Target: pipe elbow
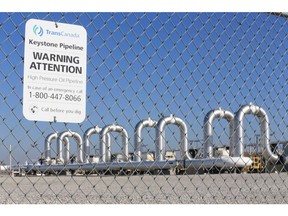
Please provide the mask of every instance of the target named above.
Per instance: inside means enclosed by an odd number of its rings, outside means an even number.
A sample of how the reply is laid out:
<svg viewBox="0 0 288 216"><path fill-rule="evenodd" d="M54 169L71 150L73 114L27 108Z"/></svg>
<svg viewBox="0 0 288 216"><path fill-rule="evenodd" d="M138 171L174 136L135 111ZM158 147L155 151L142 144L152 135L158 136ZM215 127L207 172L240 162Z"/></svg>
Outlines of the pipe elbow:
<svg viewBox="0 0 288 216"><path fill-rule="evenodd" d="M94 127L92 127L87 129L84 134L84 138L87 139L93 134L97 134L98 133L99 134L102 129L102 127L101 129L98 125Z"/></svg>
<svg viewBox="0 0 288 216"><path fill-rule="evenodd" d="M63 132L59 135L58 140L63 141L64 137L66 137L71 136L71 132L70 131L67 131Z"/></svg>
<svg viewBox="0 0 288 216"><path fill-rule="evenodd" d="M272 163L274 163L278 161L280 159L278 155L274 154L270 151L266 149L263 153L263 157L268 161Z"/></svg>
<svg viewBox="0 0 288 216"><path fill-rule="evenodd" d="M58 138L58 132L54 132L56 133L52 133L47 136L45 140L46 143L51 143L52 140Z"/></svg>

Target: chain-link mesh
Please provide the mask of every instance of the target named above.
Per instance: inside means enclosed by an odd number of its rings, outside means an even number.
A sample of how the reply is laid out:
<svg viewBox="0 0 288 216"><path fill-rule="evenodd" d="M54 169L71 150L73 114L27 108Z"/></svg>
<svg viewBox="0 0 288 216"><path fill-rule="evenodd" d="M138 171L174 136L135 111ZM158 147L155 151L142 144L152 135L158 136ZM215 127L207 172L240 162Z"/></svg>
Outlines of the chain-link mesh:
<svg viewBox="0 0 288 216"><path fill-rule="evenodd" d="M0 13L0 42L0 156L1 166L0 189L0 203L288 203L286 159L288 155L287 138L287 97L288 93L287 82L287 18L281 14L261 13ZM81 123L27 121L22 114L25 25L30 18L80 25L87 29L87 98L86 119ZM60 161L58 146L67 130L70 147L66 161ZM84 163L77 163L77 148L81 138L86 147L83 152ZM51 150L47 154L47 141Z"/></svg>

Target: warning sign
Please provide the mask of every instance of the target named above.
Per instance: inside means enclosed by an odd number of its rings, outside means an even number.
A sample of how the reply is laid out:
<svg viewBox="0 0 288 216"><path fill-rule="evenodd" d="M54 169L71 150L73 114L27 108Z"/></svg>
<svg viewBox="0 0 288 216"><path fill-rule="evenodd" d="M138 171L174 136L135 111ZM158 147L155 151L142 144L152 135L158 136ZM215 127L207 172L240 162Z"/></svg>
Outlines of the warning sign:
<svg viewBox="0 0 288 216"><path fill-rule="evenodd" d="M85 119L86 111L86 64L87 42L87 31L81 26L34 19L29 19L26 24L25 31L24 75L23 96L23 113L26 119L36 121L46 121L80 123Z"/></svg>

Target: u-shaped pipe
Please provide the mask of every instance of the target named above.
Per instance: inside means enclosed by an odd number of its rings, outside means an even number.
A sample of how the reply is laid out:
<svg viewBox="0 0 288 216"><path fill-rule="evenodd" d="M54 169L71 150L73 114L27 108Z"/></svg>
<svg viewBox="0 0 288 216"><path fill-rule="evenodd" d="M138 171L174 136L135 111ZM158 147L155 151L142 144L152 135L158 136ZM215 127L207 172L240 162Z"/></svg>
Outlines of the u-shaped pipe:
<svg viewBox="0 0 288 216"><path fill-rule="evenodd" d="M117 125L112 124L114 125L108 125L103 128L100 133L100 162L111 162L111 148L110 150L111 145L110 140L107 139L107 134L111 132L116 132L121 133L122 139L122 153L124 161L128 161L128 155L129 157L128 148L128 135L127 131L121 126Z"/></svg>
<svg viewBox="0 0 288 216"><path fill-rule="evenodd" d="M213 129L212 124L215 118L224 118L229 122L230 138L230 152L233 151L233 144L234 124L234 114L229 111L220 109L219 107L219 109L212 110L206 114L205 118L204 119L204 158L209 158L213 157L213 143L212 139Z"/></svg>
<svg viewBox="0 0 288 216"><path fill-rule="evenodd" d="M267 160L273 162L277 161L278 159L278 155L276 155L271 151L270 144L270 139L269 120L268 116L265 111L265 110L258 106L256 106L251 103L249 105L245 105L240 108L237 112L235 118L234 151L234 155L237 157L242 157L244 153L244 127L243 123L245 115L247 114L251 114L255 115L259 118L260 124L260 135L261 139L260 140L262 151L263 157Z"/></svg>
<svg viewBox="0 0 288 216"><path fill-rule="evenodd" d="M180 149L181 159L186 159L190 160L192 159L188 151L188 130L186 125L184 121L181 119L172 115L168 116L170 117L165 117L159 120L156 127L156 147L155 156L156 160L161 161L163 161L165 157L165 130L166 125L170 124L174 124L178 126L180 130Z"/></svg>
<svg viewBox="0 0 288 216"><path fill-rule="evenodd" d="M52 140L57 139L59 135L59 133L57 132L53 133L52 133L48 135L45 139L44 152L44 156L46 163L49 163L51 160L51 146ZM64 145L69 145L69 139L66 137L64 140Z"/></svg>
<svg viewBox="0 0 288 216"><path fill-rule="evenodd" d="M90 151L90 139L91 135L96 134L100 134L101 130L103 129L98 126L93 127L89 128L85 131L84 136L84 149L83 147L84 155L84 159L86 163L89 163ZM107 132L106 142L110 144L111 143L110 138L109 132L108 134ZM110 148L110 146L107 147ZM107 149L106 150L107 152Z"/></svg>
<svg viewBox="0 0 288 216"><path fill-rule="evenodd" d="M142 151L141 153L142 139L142 132L143 128L148 127L156 128L154 127L157 125L157 121L155 121L150 118L148 118L148 119L140 121L136 126L134 132L134 154L135 158L134 161L136 161L140 162L141 161Z"/></svg>
<svg viewBox="0 0 288 216"><path fill-rule="evenodd" d="M63 144L63 140L68 137L72 137L76 140L77 144L77 163L83 163L83 142L82 138L78 133L71 131L65 131L60 134L58 138L58 147L57 145L58 151L58 159L59 161L63 161L64 163L68 163L70 155L69 150L69 145L66 144L64 147L64 158L63 155L62 148Z"/></svg>

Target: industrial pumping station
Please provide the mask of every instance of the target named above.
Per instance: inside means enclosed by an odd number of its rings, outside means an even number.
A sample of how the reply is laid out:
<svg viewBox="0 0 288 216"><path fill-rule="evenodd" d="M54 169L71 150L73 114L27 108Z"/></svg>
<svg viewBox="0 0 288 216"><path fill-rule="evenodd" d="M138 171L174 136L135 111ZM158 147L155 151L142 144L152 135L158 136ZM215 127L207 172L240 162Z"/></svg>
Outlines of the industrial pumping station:
<svg viewBox="0 0 288 216"><path fill-rule="evenodd" d="M102 128L98 126L88 128L82 136L74 131L66 131L59 133L52 133L46 137L44 145L44 156L39 163L21 165L13 168L13 172L17 175L81 175L93 175L150 174L193 174L231 172L239 173L256 172L270 172L281 171L285 165L287 160L287 149L286 144L281 151L275 151L275 144L270 143L269 119L267 114L263 108L250 103L241 107L234 115L232 112L220 108L211 111L206 114L203 125L203 141L201 149L190 149L188 143L188 129L184 120L172 115L162 118L157 121L150 118L142 120L135 126L134 133L134 148L132 153L128 151L129 140L128 133L122 126L114 124L108 125ZM252 154L247 154L244 150L244 117L249 114L258 117L260 125L260 139L261 151L258 155ZM213 134L213 121L218 118L227 120L229 127L229 145L222 148L215 149L212 138ZM178 158L173 151L166 151L165 140L165 130L166 126L171 124L175 125L179 128L180 134L179 148L180 154ZM147 127L155 129L155 151L150 153L145 152L141 152L143 141L142 134L142 130ZM116 154L112 154L111 149L111 132L119 133L122 141L121 153ZM91 155L90 152L91 144L90 137L97 134L99 137L99 156ZM69 138L74 139L77 144L77 156L71 161ZM53 139L57 144L57 149L56 156L52 158L51 151L51 147ZM276 169L277 165L281 164L282 168ZM266 170L263 169L265 163Z"/></svg>

